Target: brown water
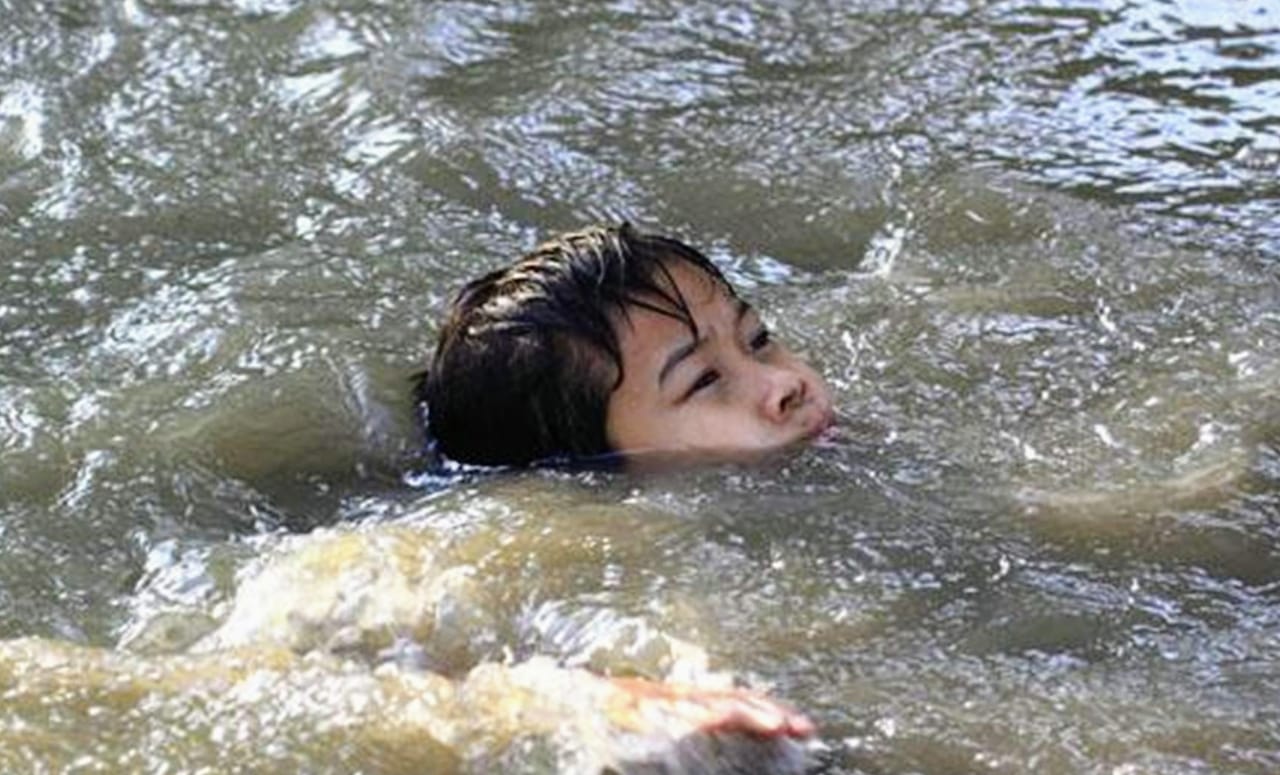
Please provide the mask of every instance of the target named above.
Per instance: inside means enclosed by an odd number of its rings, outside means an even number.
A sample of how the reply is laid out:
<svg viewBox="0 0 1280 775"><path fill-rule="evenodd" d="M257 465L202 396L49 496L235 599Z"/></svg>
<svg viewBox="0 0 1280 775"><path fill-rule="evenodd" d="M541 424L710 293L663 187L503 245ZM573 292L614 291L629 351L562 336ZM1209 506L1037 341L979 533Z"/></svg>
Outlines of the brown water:
<svg viewBox="0 0 1280 775"><path fill-rule="evenodd" d="M218 771L235 750L248 770L402 772L501 761L529 771L556 771L560 755L449 736L405 707L387 700L377 713L359 699L452 690L471 667L544 655L567 665L661 677L674 669L668 639L704 648L712 665L807 709L821 725L830 773L1273 773L1280 767L1280 10L1273 2L547 2L0 2L0 639L0 769L7 771ZM719 469L646 479L548 474L443 480L421 473L406 386L431 347L434 322L453 288L559 228L623 217L705 247L781 332L833 380L843 421L840 439L765 470ZM372 536L410 529L430 556L410 600L467 577L466 594L430 598L431 629L386 642L319 642L348 656L270 663L275 687L218 701L165 679L215 655L263 567L332 533ZM260 594L266 611L309 596L286 580ZM355 597L369 579L334 582Z"/></svg>

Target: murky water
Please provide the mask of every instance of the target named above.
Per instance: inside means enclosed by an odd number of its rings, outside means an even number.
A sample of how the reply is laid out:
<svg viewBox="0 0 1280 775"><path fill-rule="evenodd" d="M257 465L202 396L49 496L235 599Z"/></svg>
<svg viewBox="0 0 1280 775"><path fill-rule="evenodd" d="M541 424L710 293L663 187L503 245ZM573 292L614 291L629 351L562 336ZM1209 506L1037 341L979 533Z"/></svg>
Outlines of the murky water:
<svg viewBox="0 0 1280 775"><path fill-rule="evenodd" d="M480 765L502 746L447 733L390 698L435 692L473 667L546 655L564 664L660 677L672 669L670 638L704 648L714 666L805 707L821 725L831 773L1274 773L1280 766L1280 6L1268 0L991 2L142 2L0 0L0 638L0 770L166 771L224 767L230 751L251 770L398 772ZM833 379L844 421L841 439L766 470L719 469L646 479L543 474L440 481L416 475L408 377L423 363L446 297L461 281L511 258L550 230L623 217L705 247L782 332ZM247 589L279 606L323 581L261 582L273 559L326 536L412 531L424 584L387 593L429 597L431 611L391 611L388 621L431 619L431 627L388 642L381 618L338 633L283 624L281 638L363 658L261 657L274 681L226 699L205 688L173 690L169 679L236 645ZM554 755L516 748L503 765L554 771ZM354 573L337 582L349 596L382 577ZM424 748L421 726L448 745Z"/></svg>

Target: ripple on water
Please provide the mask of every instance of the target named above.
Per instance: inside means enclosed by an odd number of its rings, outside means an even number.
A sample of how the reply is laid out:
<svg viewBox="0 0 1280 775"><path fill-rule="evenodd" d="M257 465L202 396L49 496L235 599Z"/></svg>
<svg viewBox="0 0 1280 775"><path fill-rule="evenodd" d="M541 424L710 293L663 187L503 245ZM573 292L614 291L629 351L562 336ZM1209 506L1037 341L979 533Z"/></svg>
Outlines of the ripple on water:
<svg viewBox="0 0 1280 775"><path fill-rule="evenodd" d="M1264 222L1256 200L1274 197L1275 172L1280 168L1280 134L1274 122L1275 106L1280 103L1280 16L1268 2L1104 5L1099 8L1052 15L1034 6L1011 8L1008 20L1029 20L1058 55L1031 73L1022 96L1012 95L972 125L979 136L993 140L982 153L1070 190L1109 201L1132 202L1196 222L1233 222L1242 216L1266 234L1274 252L1276 229ZM1041 148L1040 156L1023 150Z"/></svg>

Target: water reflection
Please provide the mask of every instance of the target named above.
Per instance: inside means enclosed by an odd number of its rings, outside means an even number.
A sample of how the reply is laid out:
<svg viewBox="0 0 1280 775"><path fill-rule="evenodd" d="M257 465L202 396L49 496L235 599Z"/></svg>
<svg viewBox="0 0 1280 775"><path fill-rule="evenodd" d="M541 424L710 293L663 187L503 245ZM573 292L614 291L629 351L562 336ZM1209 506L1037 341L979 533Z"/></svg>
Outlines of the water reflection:
<svg viewBox="0 0 1280 775"><path fill-rule="evenodd" d="M1023 10L1009 22L1020 38L1030 27L1045 45L1073 41L1080 48L1028 75L1030 91L986 116L1003 125L1001 143L987 151L1002 162L1032 170L1051 182L1109 200L1139 203L1160 211L1190 217L1200 224L1221 218L1221 204L1234 203L1232 224L1244 215L1274 247L1276 234L1254 202L1274 198L1274 174L1280 161L1280 137L1274 125L1275 106L1280 102L1280 71L1276 65L1280 18L1268 2L1245 3L1178 3L1104 4L1105 9L1050 14L1041 9Z"/></svg>

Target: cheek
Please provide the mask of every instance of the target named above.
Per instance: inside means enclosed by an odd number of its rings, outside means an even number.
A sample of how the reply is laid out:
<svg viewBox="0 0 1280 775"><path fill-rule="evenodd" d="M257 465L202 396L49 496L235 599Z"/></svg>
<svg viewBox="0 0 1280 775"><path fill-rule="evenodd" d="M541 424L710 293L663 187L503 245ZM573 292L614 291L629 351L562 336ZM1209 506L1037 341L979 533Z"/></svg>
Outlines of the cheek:
<svg viewBox="0 0 1280 775"><path fill-rule="evenodd" d="M606 408L606 420L605 424L606 440L615 451L623 451L652 446L662 433L662 418L660 413L654 411L650 405L619 389L612 394Z"/></svg>
<svg viewBox="0 0 1280 775"><path fill-rule="evenodd" d="M696 403L660 411L641 408L623 398L609 402L606 426L607 439L613 449L622 452L646 449L734 448L754 445L758 442L759 430L753 417L739 406L712 402Z"/></svg>
<svg viewBox="0 0 1280 775"><path fill-rule="evenodd" d="M731 402L711 403L691 409L684 414L677 428L671 432L687 446L726 449L748 449L769 443L773 430L763 423L749 401L739 399Z"/></svg>
<svg viewBox="0 0 1280 775"><path fill-rule="evenodd" d="M630 417L624 399L616 392L611 395L606 407L605 433L608 444L615 450L621 449L624 445L630 428Z"/></svg>

